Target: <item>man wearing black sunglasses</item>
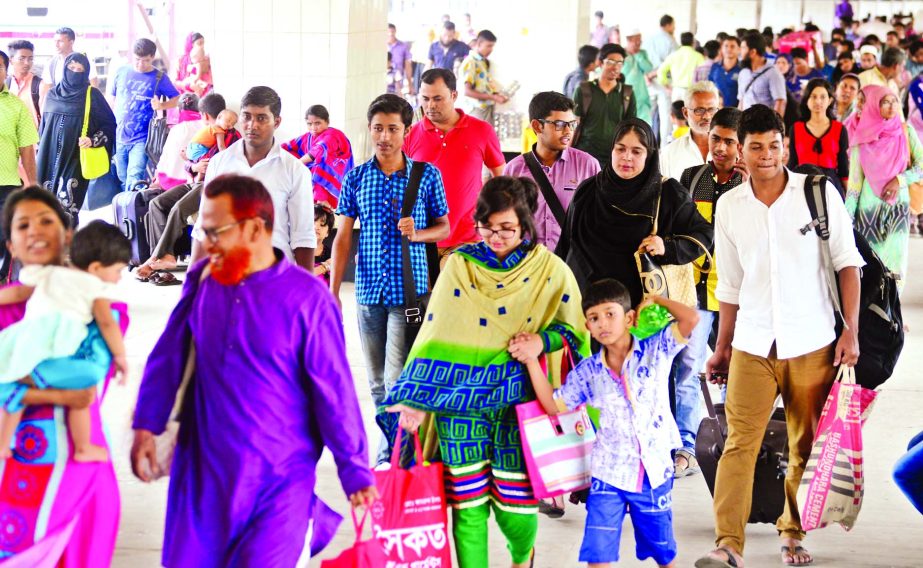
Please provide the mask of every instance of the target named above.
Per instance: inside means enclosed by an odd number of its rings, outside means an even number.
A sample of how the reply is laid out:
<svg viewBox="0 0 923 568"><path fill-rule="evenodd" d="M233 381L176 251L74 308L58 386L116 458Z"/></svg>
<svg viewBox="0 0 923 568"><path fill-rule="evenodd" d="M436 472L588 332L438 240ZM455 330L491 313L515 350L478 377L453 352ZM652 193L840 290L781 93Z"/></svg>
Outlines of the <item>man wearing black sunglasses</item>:
<svg viewBox="0 0 923 568"><path fill-rule="evenodd" d="M516 157L506 165L503 174L507 176L529 177L536 181L541 190L538 200L538 209L535 215L536 241L553 251L560 236L566 210L573 198L577 186L584 180L597 174L600 170L598 161L586 152L570 147L574 133L579 123L574 114L574 101L559 93L551 91L536 93L529 105L530 126L538 137L530 152Z"/></svg>

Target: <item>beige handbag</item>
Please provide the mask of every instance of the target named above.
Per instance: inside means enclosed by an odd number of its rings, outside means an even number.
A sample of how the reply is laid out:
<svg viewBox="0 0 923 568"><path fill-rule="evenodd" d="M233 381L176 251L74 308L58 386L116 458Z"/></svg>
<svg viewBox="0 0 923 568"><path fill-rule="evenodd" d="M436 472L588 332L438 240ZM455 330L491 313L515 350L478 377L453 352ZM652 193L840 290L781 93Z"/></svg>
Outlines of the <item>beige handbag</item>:
<svg viewBox="0 0 923 568"><path fill-rule="evenodd" d="M196 352L194 339L190 338L187 357L180 386L179 386L169 420L163 433L154 436L155 450L155 455L159 468L156 474L152 471L150 464L146 459L142 465L150 479L156 480L170 475L180 426L180 416L184 406L187 402L186 394L195 371ZM200 276L199 287L210 272L210 268L206 267Z"/></svg>
<svg viewBox="0 0 923 568"><path fill-rule="evenodd" d="M634 253L645 298L649 295L657 295L677 301L691 307L697 307L696 283L695 279L696 269L702 274L710 272L713 265L713 259L708 249L699 240L687 235L673 235L673 239L683 239L691 241L697 245L704 251L705 263L700 267L691 262L686 264L678 265L659 265L648 253L638 251ZM652 235L657 235L661 196L662 192L658 197L654 215Z"/></svg>

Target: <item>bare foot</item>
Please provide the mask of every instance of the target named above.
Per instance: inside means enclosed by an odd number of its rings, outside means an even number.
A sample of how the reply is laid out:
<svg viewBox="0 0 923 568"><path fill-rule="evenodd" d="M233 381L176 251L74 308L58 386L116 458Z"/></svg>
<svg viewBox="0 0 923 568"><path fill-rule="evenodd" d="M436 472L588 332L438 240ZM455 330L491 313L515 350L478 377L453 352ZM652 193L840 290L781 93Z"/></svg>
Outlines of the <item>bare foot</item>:
<svg viewBox="0 0 923 568"><path fill-rule="evenodd" d="M150 266L153 271L165 271L174 270L177 266L176 258L172 255L165 255L163 258L157 259L150 263Z"/></svg>
<svg viewBox="0 0 923 568"><path fill-rule="evenodd" d="M152 265L153 261L149 261L139 266L135 271L135 277L140 280L145 280L149 278L153 274L155 270Z"/></svg>
<svg viewBox="0 0 923 568"><path fill-rule="evenodd" d="M801 541L791 538L782 538L782 544L781 551L783 564L791 566L807 566L813 564L813 558L809 552L801 545Z"/></svg>
<svg viewBox="0 0 923 568"><path fill-rule="evenodd" d="M104 462L109 461L109 452L104 447L91 444L82 449L75 449L74 456L74 461L79 462Z"/></svg>

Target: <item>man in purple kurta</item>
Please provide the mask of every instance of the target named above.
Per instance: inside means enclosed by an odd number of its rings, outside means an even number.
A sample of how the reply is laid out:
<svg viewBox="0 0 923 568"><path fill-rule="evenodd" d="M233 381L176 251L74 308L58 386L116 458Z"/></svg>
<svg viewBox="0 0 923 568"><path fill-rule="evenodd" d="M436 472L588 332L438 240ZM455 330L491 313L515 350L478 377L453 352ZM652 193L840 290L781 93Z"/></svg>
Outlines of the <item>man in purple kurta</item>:
<svg viewBox="0 0 923 568"><path fill-rule="evenodd" d="M243 176L221 176L206 186L201 214L202 226L197 236L210 256L190 269L183 293L147 363L135 413L132 462L136 475L146 482L145 459L157 470L153 436L165 429L179 387L191 340L196 348L195 371L187 392L171 474L162 560L166 567L257 566L307 566L308 557L326 546L341 518L315 496L316 465L325 446L332 451L343 489L354 505L368 505L377 495L369 468L366 437L346 356L340 310L323 282L289 261L271 245L273 210L271 197L260 182Z"/></svg>

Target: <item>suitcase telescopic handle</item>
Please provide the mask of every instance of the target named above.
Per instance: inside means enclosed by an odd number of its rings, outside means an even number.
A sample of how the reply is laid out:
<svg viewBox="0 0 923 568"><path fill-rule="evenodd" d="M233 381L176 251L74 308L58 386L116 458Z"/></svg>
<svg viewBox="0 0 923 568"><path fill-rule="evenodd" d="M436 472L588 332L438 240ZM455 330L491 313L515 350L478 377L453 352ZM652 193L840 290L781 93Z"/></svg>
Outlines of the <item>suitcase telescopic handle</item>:
<svg viewBox="0 0 923 568"><path fill-rule="evenodd" d="M717 415L715 409L708 386L706 373L700 373L699 378L704 400L709 417L713 419L717 419Z"/></svg>

